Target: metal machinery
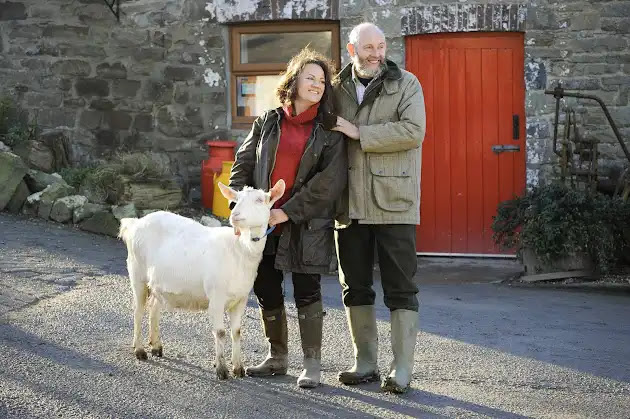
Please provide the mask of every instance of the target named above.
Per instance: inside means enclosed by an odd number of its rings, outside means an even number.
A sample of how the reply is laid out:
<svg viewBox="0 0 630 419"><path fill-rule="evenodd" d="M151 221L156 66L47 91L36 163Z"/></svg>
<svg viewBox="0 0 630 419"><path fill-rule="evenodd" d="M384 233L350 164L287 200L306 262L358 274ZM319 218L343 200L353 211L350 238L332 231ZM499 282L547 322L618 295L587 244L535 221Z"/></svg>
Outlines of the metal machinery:
<svg viewBox="0 0 630 419"><path fill-rule="evenodd" d="M598 191L611 195L621 195L625 201L630 195L630 153L627 148L616 125L603 101L598 96L567 91L559 84L554 90L545 90L545 94L553 95L556 101L553 141L553 152L559 157L560 175L561 180L568 183L572 187L587 189ZM598 150L599 140L584 138L577 126L577 121L574 109L567 107L565 111L564 126L562 139L558 142L558 128L560 124L560 100L565 97L571 97L584 99L595 100L601 107L629 164L624 170L612 170L607 178L600 174L598 164L599 154Z"/></svg>

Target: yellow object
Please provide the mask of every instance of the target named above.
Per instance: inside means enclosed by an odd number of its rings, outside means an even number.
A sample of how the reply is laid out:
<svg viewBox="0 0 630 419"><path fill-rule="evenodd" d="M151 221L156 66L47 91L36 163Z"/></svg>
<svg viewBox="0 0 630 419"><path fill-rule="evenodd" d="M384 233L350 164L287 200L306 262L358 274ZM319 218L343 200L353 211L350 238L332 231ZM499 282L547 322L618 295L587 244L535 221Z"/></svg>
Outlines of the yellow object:
<svg viewBox="0 0 630 419"><path fill-rule="evenodd" d="M229 183L231 169L234 162L232 161L223 161L221 173L218 176L214 175L213 186L213 196L212 211L213 215L220 217L227 218L230 216L229 202L222 194L217 184L220 182L227 186Z"/></svg>

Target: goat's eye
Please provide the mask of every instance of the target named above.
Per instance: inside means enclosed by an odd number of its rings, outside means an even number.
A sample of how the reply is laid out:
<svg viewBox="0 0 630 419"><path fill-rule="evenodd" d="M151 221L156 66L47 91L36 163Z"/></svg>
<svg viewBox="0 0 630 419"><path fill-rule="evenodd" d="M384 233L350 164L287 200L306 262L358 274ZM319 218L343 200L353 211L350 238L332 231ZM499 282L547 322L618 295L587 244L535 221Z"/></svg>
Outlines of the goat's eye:
<svg viewBox="0 0 630 419"><path fill-rule="evenodd" d="M257 198L256 202L261 204L264 203L264 199L262 198Z"/></svg>

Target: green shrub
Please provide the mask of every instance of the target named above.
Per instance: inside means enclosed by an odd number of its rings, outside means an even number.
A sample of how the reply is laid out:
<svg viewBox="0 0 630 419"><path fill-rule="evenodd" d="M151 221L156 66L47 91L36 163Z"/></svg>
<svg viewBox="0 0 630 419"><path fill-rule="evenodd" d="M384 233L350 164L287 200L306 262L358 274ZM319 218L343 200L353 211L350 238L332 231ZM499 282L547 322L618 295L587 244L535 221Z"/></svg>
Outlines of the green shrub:
<svg viewBox="0 0 630 419"><path fill-rule="evenodd" d="M130 181L139 182L153 181L160 182L168 181L171 177L167 166L158 160L156 156L150 153L122 153L118 154L110 161L99 164L92 167L71 168L61 169L60 174L68 184L89 194L89 198L113 204L119 204L125 192L125 183Z"/></svg>
<svg viewBox="0 0 630 419"><path fill-rule="evenodd" d="M622 253L628 245L624 236L624 232L630 231L630 204L617 197L610 197L603 194L569 188L563 184L556 183L548 185L535 187L522 196L500 203L492 225L493 238L497 244L507 249L516 249L520 257L524 248L530 248L542 262L549 263L566 256L573 256L580 253L588 254L601 272L607 272L614 267Z"/></svg>
<svg viewBox="0 0 630 419"><path fill-rule="evenodd" d="M23 142L35 139L38 133L38 128L36 124L29 121L27 112L22 109L18 106L8 97L0 98L0 140L9 146L13 147Z"/></svg>
<svg viewBox="0 0 630 419"><path fill-rule="evenodd" d="M83 184L87 176L88 176L96 169L89 167L70 167L66 168L62 168L59 173L66 182L77 189Z"/></svg>

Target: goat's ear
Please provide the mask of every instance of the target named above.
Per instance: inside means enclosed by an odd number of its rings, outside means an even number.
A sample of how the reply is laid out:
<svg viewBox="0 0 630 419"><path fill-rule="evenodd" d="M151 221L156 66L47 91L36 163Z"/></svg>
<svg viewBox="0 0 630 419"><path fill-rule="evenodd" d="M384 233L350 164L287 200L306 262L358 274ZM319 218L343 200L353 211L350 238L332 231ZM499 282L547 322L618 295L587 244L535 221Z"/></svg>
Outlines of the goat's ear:
<svg viewBox="0 0 630 419"><path fill-rule="evenodd" d="M227 186L226 186L220 182L216 183L219 187L222 194L228 201L232 201L232 202L236 201L236 198L237 192L231 188Z"/></svg>
<svg viewBox="0 0 630 419"><path fill-rule="evenodd" d="M284 181L284 180L281 179L276 182L276 184L270 189L269 193L270 197L270 201L269 204L272 205L279 199L283 196L285 189L286 185Z"/></svg>

